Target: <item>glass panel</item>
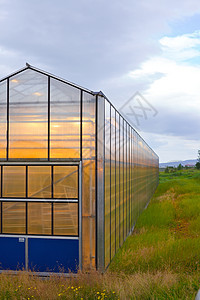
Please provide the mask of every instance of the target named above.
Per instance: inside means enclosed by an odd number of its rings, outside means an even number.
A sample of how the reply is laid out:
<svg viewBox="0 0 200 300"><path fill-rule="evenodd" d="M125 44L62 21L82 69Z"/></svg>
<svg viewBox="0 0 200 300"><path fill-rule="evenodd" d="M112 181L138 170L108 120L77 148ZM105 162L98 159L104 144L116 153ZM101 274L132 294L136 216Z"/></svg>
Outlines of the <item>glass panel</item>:
<svg viewBox="0 0 200 300"><path fill-rule="evenodd" d="M134 154L133 149L133 129L131 129L131 156L130 154L131 162L131 182L130 180L131 187L131 191L130 189L131 195L131 228L133 228L135 222L134 219L134 204L133 206L134 200L134 190L133 185L134 187L133 174L134 176L133 169L133 152Z"/></svg>
<svg viewBox="0 0 200 300"><path fill-rule="evenodd" d="M130 127L129 136L129 175L130 173L129 178L129 185L130 201L130 230L131 230L133 225L132 222L132 138L131 140L132 136L132 130Z"/></svg>
<svg viewBox="0 0 200 300"><path fill-rule="evenodd" d="M137 150L136 133L134 130L133 137L133 168L133 182L134 198L133 204L134 218L134 223L136 222L138 215L138 210L137 193L137 176L136 178L137 170Z"/></svg>
<svg viewBox="0 0 200 300"><path fill-rule="evenodd" d="M106 100L105 102L106 106L105 107L105 268L110 262L110 191L110 163L110 113L110 105Z"/></svg>
<svg viewBox="0 0 200 300"><path fill-rule="evenodd" d="M83 126L82 155L83 159L82 180L82 217L83 215L82 224L82 239L83 267L84 269L91 268L95 268L95 259L96 255L95 251L96 245L96 232L95 228L96 220L96 211L95 188L95 124L96 102L96 96L93 96L88 93L83 92Z"/></svg>
<svg viewBox="0 0 200 300"><path fill-rule="evenodd" d="M33 198L51 198L51 166L28 166L28 197Z"/></svg>
<svg viewBox="0 0 200 300"><path fill-rule="evenodd" d="M139 216L139 194L138 190L139 182L138 178L139 172L139 154L138 139L139 137L137 133L136 134L136 164L135 179L135 184L136 196L137 217Z"/></svg>
<svg viewBox="0 0 200 300"><path fill-rule="evenodd" d="M115 253L115 236L116 230L115 226L116 216L115 193L116 192L115 189L116 188L115 183L115 111L112 106L111 109L111 259L114 257Z"/></svg>
<svg viewBox="0 0 200 300"><path fill-rule="evenodd" d="M78 203L54 203L54 235L68 235L77 236L78 234Z"/></svg>
<svg viewBox="0 0 200 300"><path fill-rule="evenodd" d="M120 173L119 155L119 119L119 115L120 114L116 113L116 251L119 247L119 237L120 215L120 198L119 200L120 194L120 177L119 179Z"/></svg>
<svg viewBox="0 0 200 300"><path fill-rule="evenodd" d="M14 159L23 159L27 158L32 159L47 159L48 153L47 146L48 148L48 112L47 89L47 77L37 72L31 70L27 70L17 75L10 78L10 96L9 100L10 106L9 110L10 114L9 119L9 158Z"/></svg>
<svg viewBox="0 0 200 300"><path fill-rule="evenodd" d="M3 233L17 234L25 234L26 232L26 204L23 202L3 202L2 205L3 205L2 210L3 227L2 230Z"/></svg>
<svg viewBox="0 0 200 300"><path fill-rule="evenodd" d="M130 168L129 170L130 162L130 144L129 129L130 127L127 123L127 234L130 230Z"/></svg>
<svg viewBox="0 0 200 300"><path fill-rule="evenodd" d="M51 107L50 112L51 112L50 135L50 158L80 158L80 90L71 86L67 84L51 78L50 84L51 92L50 90L51 100Z"/></svg>
<svg viewBox="0 0 200 300"><path fill-rule="evenodd" d="M47 203L30 203L29 201L28 206L28 234L45 234L50 235L51 233L51 205L53 204Z"/></svg>
<svg viewBox="0 0 200 300"><path fill-rule="evenodd" d="M53 189L54 193L54 198L78 198L78 167L74 166L54 166L53 170L54 174L53 173L54 187Z"/></svg>
<svg viewBox="0 0 200 300"><path fill-rule="evenodd" d="M82 154L84 159L95 159L95 115L96 97L86 93L83 93L83 117L82 115L83 121L83 139L82 144L83 150L82 148L83 153Z"/></svg>
<svg viewBox="0 0 200 300"><path fill-rule="evenodd" d="M0 83L0 160L5 160L6 158L7 137L7 83L8 82L4 81Z"/></svg>
<svg viewBox="0 0 200 300"><path fill-rule="evenodd" d="M126 127L127 125L125 121L124 122L124 238L126 237L127 233L127 140L126 131L127 133Z"/></svg>
<svg viewBox="0 0 200 300"><path fill-rule="evenodd" d="M142 192L141 186L142 188L141 181L142 174L141 163L141 137L138 137L138 175L137 173L138 184L137 189L138 187L138 197L139 203L138 201L139 209L139 214L141 213L142 209L142 199L141 190Z"/></svg>
<svg viewBox="0 0 200 300"><path fill-rule="evenodd" d="M25 182L26 178L26 167L24 166L4 166L3 169L3 197L14 197L12 198L18 197L16 198L22 197L22 198L26 196L26 186Z"/></svg>
<svg viewBox="0 0 200 300"><path fill-rule="evenodd" d="M89 161L85 160L83 166L83 183L84 181L82 195L83 199L82 204L83 204L82 209L82 213L83 217L82 221L83 229L82 227L83 235L84 267L88 267L92 268L94 267L95 247L95 213L95 163L93 160L88 162ZM90 256L90 254L93 254L93 260Z"/></svg>
<svg viewBox="0 0 200 300"><path fill-rule="evenodd" d="M124 128L124 122L121 116L120 118L120 246L121 246L124 240L124 132L123 134Z"/></svg>

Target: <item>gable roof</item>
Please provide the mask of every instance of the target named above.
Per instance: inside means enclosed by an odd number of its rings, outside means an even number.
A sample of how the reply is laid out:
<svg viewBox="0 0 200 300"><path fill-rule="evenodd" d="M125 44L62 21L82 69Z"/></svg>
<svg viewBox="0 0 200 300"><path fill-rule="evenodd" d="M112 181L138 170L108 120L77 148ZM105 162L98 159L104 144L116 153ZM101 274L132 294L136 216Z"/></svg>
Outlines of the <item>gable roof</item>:
<svg viewBox="0 0 200 300"><path fill-rule="evenodd" d="M1 79L0 78L0 82L1 82L12 77L29 69L39 73L45 75L62 82L72 86L80 89L84 91L93 95L100 95L100 92L95 92L93 91L76 84L64 79L54 75L50 73L35 67L27 63L26 62L26 66L24 68L20 69L9 75Z"/></svg>

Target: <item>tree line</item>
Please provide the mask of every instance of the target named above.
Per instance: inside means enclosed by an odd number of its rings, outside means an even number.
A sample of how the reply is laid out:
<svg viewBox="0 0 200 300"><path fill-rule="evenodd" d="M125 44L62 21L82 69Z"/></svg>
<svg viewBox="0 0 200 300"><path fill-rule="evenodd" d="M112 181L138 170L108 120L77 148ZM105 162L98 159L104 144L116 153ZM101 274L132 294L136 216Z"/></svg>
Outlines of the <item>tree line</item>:
<svg viewBox="0 0 200 300"><path fill-rule="evenodd" d="M197 162L195 166L196 166L196 169L200 169L200 150L198 150L198 155Z"/></svg>

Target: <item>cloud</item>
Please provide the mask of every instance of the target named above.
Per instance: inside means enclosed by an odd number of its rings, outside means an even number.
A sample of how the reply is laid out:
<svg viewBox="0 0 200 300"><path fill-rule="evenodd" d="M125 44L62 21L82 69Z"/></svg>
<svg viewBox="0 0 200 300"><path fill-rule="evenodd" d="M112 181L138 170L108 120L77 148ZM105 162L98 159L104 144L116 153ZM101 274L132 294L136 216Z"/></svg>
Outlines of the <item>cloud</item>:
<svg viewBox="0 0 200 300"><path fill-rule="evenodd" d="M190 34L185 34L180 36L172 37L164 37L160 40L160 44L161 44L163 52L165 52L165 57L178 61L185 61L190 60L196 57L200 57L200 31L196 29L196 31Z"/></svg>
<svg viewBox="0 0 200 300"><path fill-rule="evenodd" d="M9 59L3 62L15 68L17 64L20 68L27 61L39 67L46 65L48 70L65 78L76 82L92 89L103 88L99 83L104 79L104 81L121 77L127 74L153 55L160 53L160 48L155 37L164 32L169 34L170 28L168 24L169 20L191 15L200 11L200 4L197 0L187 1L163 1L162 5L158 0L146 1L130 1L124 2L117 0L113 3L104 0L100 1L82 0L78 2L61 0L57 3L52 0L35 1L17 0L0 1L1 14L7 17L0 20L0 26L1 46L8 50L18 53L16 63ZM107 89L112 98L112 90Z"/></svg>
<svg viewBox="0 0 200 300"><path fill-rule="evenodd" d="M193 61L199 58L199 30L190 34L174 35L172 23L200 13L200 2L196 0L163 0L125 1L116 0L115 3L102 0L94 1L90 0L70 1L61 0L57 3L53 0L36 0L32 1L22 0L0 0L0 76L3 77L24 66L26 62L76 83L94 90L102 90L119 109L137 90L141 92L145 97L159 112L155 119L150 118L140 126L144 133L165 136L169 133L171 138L177 136L184 140L189 139L196 140L199 115L199 86L198 82L200 73L198 64Z"/></svg>
<svg viewBox="0 0 200 300"><path fill-rule="evenodd" d="M199 39L200 35L200 31L198 30L194 32L195 33L180 35L182 36L170 37L164 37L161 39L160 40L160 44L165 47L169 49L171 49L177 51L181 50L181 51L185 49L192 48L196 47L196 46L200 45L200 41Z"/></svg>
<svg viewBox="0 0 200 300"><path fill-rule="evenodd" d="M190 60L193 56L192 52L185 60L177 60L176 57L186 51L189 54L189 50L193 48L198 49L200 43L198 39L199 31L193 33L175 37L163 37L160 41L162 49L162 55L151 58L142 64L140 68L130 72L130 76L134 79L142 81L147 77L158 73L162 74L160 78L156 78L143 92L143 96L158 110L158 115L154 118L150 118L141 121L140 127L142 131L142 135L153 135L157 142L157 149L162 161L166 161L167 157L171 156L171 159L177 159L174 157L179 157L179 159L195 158L199 143L200 113L200 87L199 83L200 73L200 68L197 64L192 64ZM174 55L169 55L169 50L173 51ZM200 56L200 51L197 55Z"/></svg>

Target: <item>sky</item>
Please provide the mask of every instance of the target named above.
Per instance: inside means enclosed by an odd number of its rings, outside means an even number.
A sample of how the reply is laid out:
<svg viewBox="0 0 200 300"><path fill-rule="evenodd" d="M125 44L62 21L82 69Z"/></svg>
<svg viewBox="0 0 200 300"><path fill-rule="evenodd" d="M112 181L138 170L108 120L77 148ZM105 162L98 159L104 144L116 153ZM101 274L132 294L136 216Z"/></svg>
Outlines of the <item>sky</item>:
<svg viewBox="0 0 200 300"><path fill-rule="evenodd" d="M200 147L199 137L200 117L200 0L161 0L123 0L108 1L102 0L81 0L77 1L65 0L0 0L0 78L5 77L11 73L25 66L26 62L36 67L95 91L101 90L115 106L129 121L158 155L161 162L191 159L197 158L197 151Z"/></svg>

